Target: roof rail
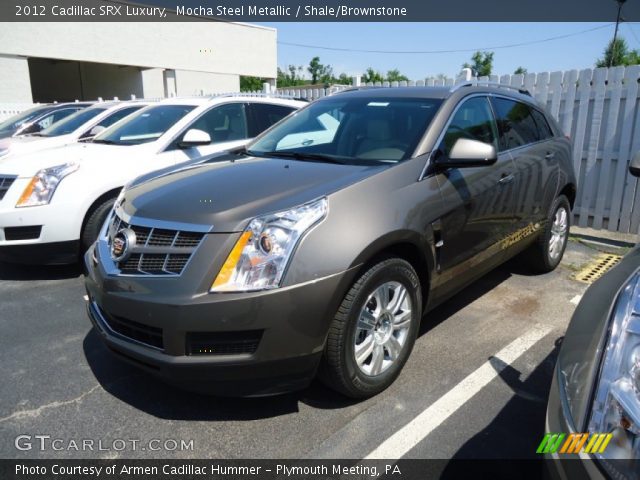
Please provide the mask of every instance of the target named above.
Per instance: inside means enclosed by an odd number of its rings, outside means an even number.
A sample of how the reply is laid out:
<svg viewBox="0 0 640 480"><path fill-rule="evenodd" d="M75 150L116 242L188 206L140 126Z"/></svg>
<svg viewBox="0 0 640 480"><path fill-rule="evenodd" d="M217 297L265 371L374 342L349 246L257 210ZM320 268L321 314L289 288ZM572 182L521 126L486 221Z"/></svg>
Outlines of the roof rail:
<svg viewBox="0 0 640 480"><path fill-rule="evenodd" d="M452 86L449 93L453 93L461 88L474 86L485 87L504 88L514 90L520 93L525 95L532 96L530 92L526 88L514 86L508 84L504 84L495 82L465 82Z"/></svg>
<svg viewBox="0 0 640 480"><path fill-rule="evenodd" d="M212 99L230 97L249 97L272 98L291 99L293 100L298 99L293 95L287 95L275 92L274 93L250 92L230 92L228 93L213 94L200 96L195 96L192 98L205 98Z"/></svg>

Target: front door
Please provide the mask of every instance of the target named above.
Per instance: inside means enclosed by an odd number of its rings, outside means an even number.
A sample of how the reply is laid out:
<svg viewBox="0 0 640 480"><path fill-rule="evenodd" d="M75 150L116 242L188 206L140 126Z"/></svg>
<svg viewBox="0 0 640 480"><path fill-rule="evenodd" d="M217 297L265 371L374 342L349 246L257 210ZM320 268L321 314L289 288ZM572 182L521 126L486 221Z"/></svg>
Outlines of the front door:
<svg viewBox="0 0 640 480"><path fill-rule="evenodd" d="M441 283L465 284L469 271L480 272L493 266L502 258L502 243L513 228L513 218L515 187L515 168L511 155L499 153L497 163L489 166L462 168L449 168L441 171L437 176L446 212L440 220L441 241L438 249ZM462 101L453 115L434 155L446 157L458 138L468 138L497 146L498 132L489 100L483 96L475 96Z"/></svg>

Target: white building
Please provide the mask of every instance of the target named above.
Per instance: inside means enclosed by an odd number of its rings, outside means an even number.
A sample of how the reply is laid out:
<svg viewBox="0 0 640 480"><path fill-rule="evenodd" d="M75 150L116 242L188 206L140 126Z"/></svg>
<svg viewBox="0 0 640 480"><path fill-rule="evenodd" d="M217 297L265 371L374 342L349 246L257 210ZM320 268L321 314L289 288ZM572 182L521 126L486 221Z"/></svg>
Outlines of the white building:
<svg viewBox="0 0 640 480"><path fill-rule="evenodd" d="M205 21L201 22L79 23L48 22L0 23L0 102L22 103L82 100L118 97L123 99L131 96L152 98L238 91L240 76L254 76L275 80L277 69L276 30L248 24Z"/></svg>

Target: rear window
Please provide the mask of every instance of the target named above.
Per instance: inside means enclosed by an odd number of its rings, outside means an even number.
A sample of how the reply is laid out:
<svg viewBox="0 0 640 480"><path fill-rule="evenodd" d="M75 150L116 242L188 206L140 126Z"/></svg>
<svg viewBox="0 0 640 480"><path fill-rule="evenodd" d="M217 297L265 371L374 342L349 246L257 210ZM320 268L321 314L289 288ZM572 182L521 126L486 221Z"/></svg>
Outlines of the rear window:
<svg viewBox="0 0 640 480"><path fill-rule="evenodd" d="M249 135L252 137L256 136L260 133L279 121L295 110L293 107L263 103L256 103L248 105L253 114L253 121L249 123L250 129Z"/></svg>
<svg viewBox="0 0 640 480"><path fill-rule="evenodd" d="M499 146L501 151L507 150L519 147L539 141L540 138L537 126L532 115L532 109L527 105L523 103L502 98L493 98L492 101L494 106L499 132Z"/></svg>
<svg viewBox="0 0 640 480"><path fill-rule="evenodd" d="M553 132L550 127L548 122L543 114L536 109L532 109L532 115L536 123L539 135L539 140L545 140L554 136Z"/></svg>

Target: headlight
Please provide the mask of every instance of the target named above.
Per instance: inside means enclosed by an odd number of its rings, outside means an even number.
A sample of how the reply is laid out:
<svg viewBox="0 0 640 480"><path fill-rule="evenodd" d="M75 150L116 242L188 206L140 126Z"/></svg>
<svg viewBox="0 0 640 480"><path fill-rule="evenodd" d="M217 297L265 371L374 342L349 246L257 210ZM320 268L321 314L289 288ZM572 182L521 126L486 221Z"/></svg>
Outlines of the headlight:
<svg viewBox="0 0 640 480"><path fill-rule="evenodd" d="M640 274L636 274L623 289L615 306L609 338L604 353L604 357L596 390L589 426L589 431L593 433L611 433L612 437L604 452L595 455L614 479L637 471L640 458ZM626 459L626 461L608 462L615 459Z"/></svg>
<svg viewBox="0 0 640 480"><path fill-rule="evenodd" d="M79 165L75 163L69 163L41 170L33 177L25 189L15 207L26 207L44 205L49 203L60 181L68 175L78 170Z"/></svg>
<svg viewBox="0 0 640 480"><path fill-rule="evenodd" d="M213 283L211 288L212 292L247 291L277 288L293 252L302 235L326 216L328 205L327 198L319 200L285 211L257 218L251 221L233 248Z"/></svg>

